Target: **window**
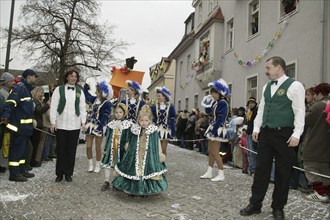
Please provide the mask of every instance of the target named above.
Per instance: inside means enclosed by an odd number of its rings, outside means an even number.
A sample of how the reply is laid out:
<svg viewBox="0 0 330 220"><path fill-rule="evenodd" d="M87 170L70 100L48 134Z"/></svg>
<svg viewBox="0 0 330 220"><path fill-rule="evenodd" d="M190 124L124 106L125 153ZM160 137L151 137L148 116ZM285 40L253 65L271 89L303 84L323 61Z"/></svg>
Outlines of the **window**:
<svg viewBox="0 0 330 220"><path fill-rule="evenodd" d="M188 77L190 70L191 72L191 58L190 53L187 57L187 75Z"/></svg>
<svg viewBox="0 0 330 220"><path fill-rule="evenodd" d="M185 110L188 110L189 112L189 99L187 96L185 99Z"/></svg>
<svg viewBox="0 0 330 220"><path fill-rule="evenodd" d="M248 97L253 97L257 98L257 87L258 85L257 80L257 76L254 76L247 79L247 95L246 99L250 98Z"/></svg>
<svg viewBox="0 0 330 220"><path fill-rule="evenodd" d="M178 100L178 106L177 107L180 112L181 109L181 100Z"/></svg>
<svg viewBox="0 0 330 220"><path fill-rule="evenodd" d="M197 93L194 97L194 108L197 109L198 107L198 95Z"/></svg>
<svg viewBox="0 0 330 220"><path fill-rule="evenodd" d="M209 58L209 52L210 46L209 37L209 33L206 34L202 37L200 38L199 57L199 62L203 64L207 63L207 62Z"/></svg>
<svg viewBox="0 0 330 220"><path fill-rule="evenodd" d="M279 0L280 8L280 18L283 18L291 15L298 11L299 0Z"/></svg>
<svg viewBox="0 0 330 220"><path fill-rule="evenodd" d="M227 23L227 50L233 49L234 47L234 18L230 19Z"/></svg>
<svg viewBox="0 0 330 220"><path fill-rule="evenodd" d="M285 72L287 76L291 78L296 79L297 75L296 77L296 66L297 62L295 61L293 62L289 62L287 63Z"/></svg>
<svg viewBox="0 0 330 220"><path fill-rule="evenodd" d="M179 70L179 74L181 80L183 78L182 74L183 66L183 61L180 61Z"/></svg>
<svg viewBox="0 0 330 220"><path fill-rule="evenodd" d="M252 36L258 33L259 31L259 20L260 22L259 15L259 0L254 0L249 3L249 20L248 18L249 23L248 32L248 36Z"/></svg>
<svg viewBox="0 0 330 220"><path fill-rule="evenodd" d="M198 6L198 24L199 26L202 22L203 17L203 13L202 0Z"/></svg>

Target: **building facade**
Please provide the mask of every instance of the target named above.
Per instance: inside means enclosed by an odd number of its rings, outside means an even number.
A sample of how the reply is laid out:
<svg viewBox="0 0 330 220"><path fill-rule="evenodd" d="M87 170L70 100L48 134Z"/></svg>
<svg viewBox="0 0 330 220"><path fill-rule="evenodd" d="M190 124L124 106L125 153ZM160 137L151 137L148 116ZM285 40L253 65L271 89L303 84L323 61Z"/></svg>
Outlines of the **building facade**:
<svg viewBox="0 0 330 220"><path fill-rule="evenodd" d="M205 95L209 94L208 83L221 77L228 82L232 92L229 98L232 107L245 106L247 99L252 96L259 100L261 95L263 85L268 81L265 71L265 61L272 56L280 56L284 58L287 64L286 74L303 83L306 87L310 87L321 82L330 82L330 58L329 54L330 48L330 2L326 0L305 1L293 0L274 0L266 1L256 0L244 1L238 0L228 1L210 0L206 1L195 0L191 2L196 11L189 16L185 22L186 31L183 38L169 56L170 59L175 59L177 64L175 79L175 95L174 104L178 110L201 108L200 102Z"/></svg>

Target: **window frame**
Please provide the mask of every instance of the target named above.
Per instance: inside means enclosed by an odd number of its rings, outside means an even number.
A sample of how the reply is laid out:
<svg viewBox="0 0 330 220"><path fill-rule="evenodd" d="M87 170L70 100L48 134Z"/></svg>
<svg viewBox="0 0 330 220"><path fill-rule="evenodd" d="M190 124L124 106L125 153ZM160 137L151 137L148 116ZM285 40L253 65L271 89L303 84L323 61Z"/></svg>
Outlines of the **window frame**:
<svg viewBox="0 0 330 220"><path fill-rule="evenodd" d="M286 14L284 14L284 9L282 4L282 0L278 0L278 23L281 23L288 18L289 18L299 12L299 0L296 0L296 9Z"/></svg>
<svg viewBox="0 0 330 220"><path fill-rule="evenodd" d="M253 88L249 87L249 82L252 78L256 78L257 86L256 84L255 91L255 95L256 93L255 97L257 101L258 99L258 91L259 87L258 89L259 83L259 76L258 78L259 74L257 73L254 74L246 77L246 86L245 93L246 93L245 96L247 101L251 96L254 96L251 93L252 89Z"/></svg>
<svg viewBox="0 0 330 220"><path fill-rule="evenodd" d="M199 106L198 99L199 99L199 95L197 92L194 96L194 107L196 110ZM196 99L197 96L197 101Z"/></svg>
<svg viewBox="0 0 330 220"><path fill-rule="evenodd" d="M254 38L259 35L260 35L260 26L261 22L260 21L261 19L260 14L261 16L260 9L260 0L250 0L248 4L248 17L247 22L248 20L247 29L247 33L248 41ZM253 34L252 31L252 27L251 25L253 18L256 13L258 14L258 22L257 27L258 31L257 32ZM253 10L253 5L254 7L255 3L258 3L258 9Z"/></svg>
<svg viewBox="0 0 330 220"><path fill-rule="evenodd" d="M188 110L189 112L189 97L185 97L185 109L183 110Z"/></svg>
<svg viewBox="0 0 330 220"><path fill-rule="evenodd" d="M298 65L298 61L299 60L296 59L286 62L286 68L291 65L294 65L295 69L294 74L295 74L294 79L297 80L298 78L298 67L297 63ZM288 71L286 69L285 72L287 74L286 72Z"/></svg>
<svg viewBox="0 0 330 220"><path fill-rule="evenodd" d="M235 20L233 15L226 23L226 52L228 52L234 49L235 43L234 44L235 40L235 22L234 24ZM232 24L232 28L229 28L229 25ZM230 40L230 33L232 34ZM232 45L230 48L230 41Z"/></svg>

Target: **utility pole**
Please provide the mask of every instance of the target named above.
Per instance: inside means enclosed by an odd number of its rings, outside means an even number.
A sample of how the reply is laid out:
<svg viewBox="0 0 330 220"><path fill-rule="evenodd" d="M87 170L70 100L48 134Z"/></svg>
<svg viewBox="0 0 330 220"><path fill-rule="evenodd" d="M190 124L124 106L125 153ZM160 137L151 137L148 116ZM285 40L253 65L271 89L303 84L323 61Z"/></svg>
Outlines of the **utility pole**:
<svg viewBox="0 0 330 220"><path fill-rule="evenodd" d="M15 0L12 0L11 7L10 21L9 26L8 37L7 48L6 55L5 68L5 72L8 72L9 70L9 62L11 61L10 57L11 41L12 30L13 22L14 12L15 4Z"/></svg>

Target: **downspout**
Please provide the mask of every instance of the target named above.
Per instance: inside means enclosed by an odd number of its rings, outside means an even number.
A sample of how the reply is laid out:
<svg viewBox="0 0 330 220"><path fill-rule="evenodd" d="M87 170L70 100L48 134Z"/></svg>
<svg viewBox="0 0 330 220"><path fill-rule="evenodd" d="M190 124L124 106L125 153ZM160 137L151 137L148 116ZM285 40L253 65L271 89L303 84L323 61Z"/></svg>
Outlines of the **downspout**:
<svg viewBox="0 0 330 220"><path fill-rule="evenodd" d="M321 35L322 33L321 40L321 65L320 76L321 82L326 82L326 72L325 68L327 60L326 61L327 56L327 52L325 48L327 46L325 41L326 39L325 34L326 36L326 24L327 22L326 17L327 11L325 5L326 4L325 1L327 0L322 0L321 5L322 17L321 15L322 20L321 21L322 24L321 29L322 27Z"/></svg>

